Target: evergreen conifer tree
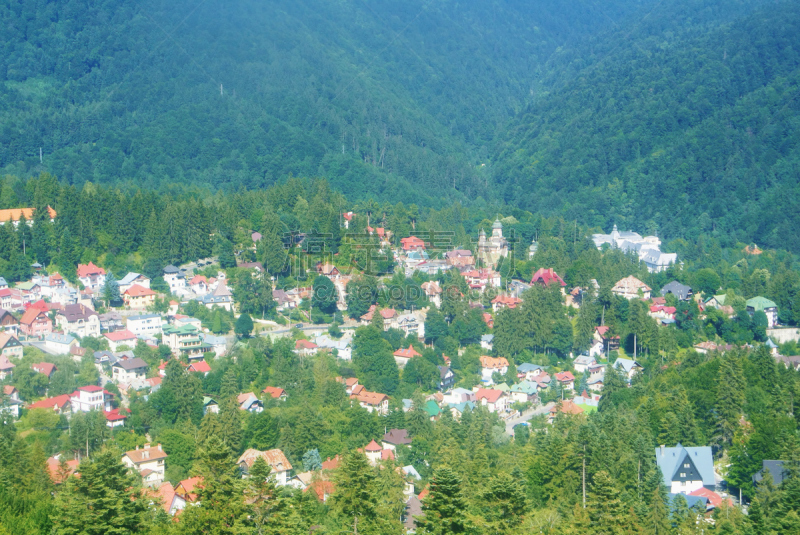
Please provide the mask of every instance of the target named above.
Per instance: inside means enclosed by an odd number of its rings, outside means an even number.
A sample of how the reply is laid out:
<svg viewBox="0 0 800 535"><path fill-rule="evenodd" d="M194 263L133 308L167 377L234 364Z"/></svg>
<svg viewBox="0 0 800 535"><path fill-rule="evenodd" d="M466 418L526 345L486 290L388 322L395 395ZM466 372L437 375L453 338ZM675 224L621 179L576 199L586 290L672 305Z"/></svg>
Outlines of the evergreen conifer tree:
<svg viewBox="0 0 800 535"><path fill-rule="evenodd" d="M465 514L467 503L462 493L462 481L453 470L448 467L441 467L434 472L430 487L430 491L423 503L424 518L420 518L417 523L418 533L434 535L445 535L469 532L471 526Z"/></svg>

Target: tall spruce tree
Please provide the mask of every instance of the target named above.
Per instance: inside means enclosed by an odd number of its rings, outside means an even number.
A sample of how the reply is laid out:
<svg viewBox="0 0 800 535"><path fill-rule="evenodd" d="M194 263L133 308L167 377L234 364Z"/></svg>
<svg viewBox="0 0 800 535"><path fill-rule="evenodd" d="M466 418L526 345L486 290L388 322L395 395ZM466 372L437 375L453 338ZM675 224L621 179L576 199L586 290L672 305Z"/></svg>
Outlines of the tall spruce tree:
<svg viewBox="0 0 800 535"><path fill-rule="evenodd" d="M468 509L467 502L462 493L462 481L451 468L444 466L436 470L431 481L429 494L423 501L422 509L425 516L417 521L418 533L434 535L443 535L463 533L468 533L472 526L464 512Z"/></svg>
<svg viewBox="0 0 800 535"><path fill-rule="evenodd" d="M375 477L374 468L370 466L364 454L360 452L354 451L345 455L335 476L336 490L332 497L332 509L339 515L342 532L354 532L366 534L379 534L377 527L377 498L374 488Z"/></svg>

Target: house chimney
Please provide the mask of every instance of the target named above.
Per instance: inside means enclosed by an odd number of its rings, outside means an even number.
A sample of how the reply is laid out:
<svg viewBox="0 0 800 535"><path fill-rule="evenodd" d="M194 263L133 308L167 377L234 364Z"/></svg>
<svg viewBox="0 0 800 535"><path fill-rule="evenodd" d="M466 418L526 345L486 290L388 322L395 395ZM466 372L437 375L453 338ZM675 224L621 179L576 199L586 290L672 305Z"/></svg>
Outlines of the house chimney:
<svg viewBox="0 0 800 535"><path fill-rule="evenodd" d="M162 451L162 446L159 442L157 446L159 451Z"/></svg>
<svg viewBox="0 0 800 535"><path fill-rule="evenodd" d="M661 456L663 457L665 448L665 445L660 445L661 452Z"/></svg>
<svg viewBox="0 0 800 535"><path fill-rule="evenodd" d="M139 450L139 446L137 445L135 448L136 452L137 451Z"/></svg>

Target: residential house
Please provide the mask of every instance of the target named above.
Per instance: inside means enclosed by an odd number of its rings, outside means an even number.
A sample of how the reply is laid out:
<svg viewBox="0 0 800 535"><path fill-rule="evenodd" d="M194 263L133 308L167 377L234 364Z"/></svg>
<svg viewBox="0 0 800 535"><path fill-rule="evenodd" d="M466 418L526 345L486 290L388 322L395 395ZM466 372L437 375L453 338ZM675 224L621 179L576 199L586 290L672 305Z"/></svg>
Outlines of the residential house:
<svg viewBox="0 0 800 535"><path fill-rule="evenodd" d="M412 443L412 438L408 435L408 431L405 429L391 429L383 436L381 446L382 444L383 449L387 449L395 451L397 447L405 447L410 448Z"/></svg>
<svg viewBox="0 0 800 535"><path fill-rule="evenodd" d="M263 411L263 402L252 392L239 394L237 397L237 401L240 409L253 413L259 413Z"/></svg>
<svg viewBox="0 0 800 535"><path fill-rule="evenodd" d="M437 281L429 281L421 284L421 288L425 293L428 300L432 303L438 308L441 307L441 296L443 291L441 287Z"/></svg>
<svg viewBox="0 0 800 535"><path fill-rule="evenodd" d="M200 297L196 300L208 308L211 309L216 306L229 311L233 310L233 298L231 293L224 281L220 280L213 292Z"/></svg>
<svg viewBox="0 0 800 535"><path fill-rule="evenodd" d="M77 277L84 287L93 290L99 290L104 286L106 277L106 271L90 262L88 265L79 264L77 268Z"/></svg>
<svg viewBox="0 0 800 535"><path fill-rule="evenodd" d="M705 488L709 490L714 490L716 485L711 447L684 447L680 443L675 447L658 446L655 450L657 464L661 471L665 486L673 493L688 494L701 488Z"/></svg>
<svg viewBox="0 0 800 535"><path fill-rule="evenodd" d="M33 302L42 298L42 293L41 286L31 281L21 282L16 284L16 289L20 292L24 302Z"/></svg>
<svg viewBox="0 0 800 535"><path fill-rule="evenodd" d="M357 378L353 377L349 378L337 377L336 380L338 382L344 384L346 393L349 396L353 394L356 387L363 388L363 386L359 385Z"/></svg>
<svg viewBox="0 0 800 535"><path fill-rule="evenodd" d="M122 459L124 465L135 470L140 473L146 486L153 486L160 485L164 479L165 471L165 461L168 455L163 450L160 443L156 447L152 447L148 442L141 448L137 447L133 450L124 453Z"/></svg>
<svg viewBox="0 0 800 535"><path fill-rule="evenodd" d="M597 364L590 366L587 370L588 375L587 384L589 391L598 392L602 391L604 385L605 365Z"/></svg>
<svg viewBox="0 0 800 535"><path fill-rule="evenodd" d="M352 350L348 341L343 339L341 340L333 340L329 335L323 335L316 338L313 342L317 345L318 349L324 349L333 352L335 351L335 357L348 361L352 359Z"/></svg>
<svg viewBox="0 0 800 535"><path fill-rule="evenodd" d="M279 311L283 311L292 309L297 307L298 303L287 294L288 293L281 289L277 289L272 291L273 299L277 304L276 308Z"/></svg>
<svg viewBox="0 0 800 535"><path fill-rule="evenodd" d="M420 322L414 313L407 313L398 316L395 323L394 328L401 330L407 336L411 335L420 338L424 338L424 324Z"/></svg>
<svg viewBox="0 0 800 535"><path fill-rule="evenodd" d="M292 466L280 448L266 451L261 451L254 449L247 449L239 458L237 463L243 478L248 476L253 464L258 458L262 458L271 468L271 474L276 486L284 486L288 485L291 479L291 474Z"/></svg>
<svg viewBox="0 0 800 535"><path fill-rule="evenodd" d="M140 358L133 358L131 359L120 359L111 366L112 374L112 380L117 384L125 384L133 386L135 388L140 388L144 387L144 382L148 368L147 364Z"/></svg>
<svg viewBox="0 0 800 535"><path fill-rule="evenodd" d="M625 358L618 358L613 365L614 369L620 370L624 374L628 381L632 380L633 377L643 369L643 368L639 363L634 360L629 359Z"/></svg>
<svg viewBox="0 0 800 535"><path fill-rule="evenodd" d="M414 236L409 237L400 239L403 251L409 252L407 251L423 250L425 249L425 245L424 241L419 238Z"/></svg>
<svg viewBox="0 0 800 535"><path fill-rule="evenodd" d="M19 327L21 333L28 337L42 338L53 331L52 322L44 311L31 307L23 315L20 320Z"/></svg>
<svg viewBox="0 0 800 535"><path fill-rule="evenodd" d="M499 390L480 388L475 393L475 403L486 407L491 412L499 413L506 412L508 404L508 398L504 391Z"/></svg>
<svg viewBox="0 0 800 535"><path fill-rule="evenodd" d="M216 356L224 356L227 352L227 339L223 336L218 336L205 333L200 333L200 336L202 343L210 347L210 351L214 352Z"/></svg>
<svg viewBox="0 0 800 535"><path fill-rule="evenodd" d="M615 224L611 234L593 234L592 238L597 248L602 249L603 245L607 244L612 248L619 249L626 253L630 252L636 254L641 261L645 263L649 272L661 272L677 262L677 255L673 253L664 253L660 251L661 241L655 236L649 236L643 237L638 233L630 231L619 232Z"/></svg>
<svg viewBox="0 0 800 535"><path fill-rule="evenodd" d="M584 413L584 409L576 404L571 400L567 399L559 402L549 410L548 423L552 424L559 413L569 415L578 415Z"/></svg>
<svg viewBox="0 0 800 535"><path fill-rule="evenodd" d="M8 289L8 284L6 280L2 277L0 277L0 290L7 289Z"/></svg>
<svg viewBox="0 0 800 535"><path fill-rule="evenodd" d="M210 412L215 414L219 414L219 406L217 402L212 398L208 396L204 396L203 401L203 411L204 415Z"/></svg>
<svg viewBox="0 0 800 535"><path fill-rule="evenodd" d="M538 384L535 382L524 380L519 383L512 386L509 390L509 395L512 402L538 402Z"/></svg>
<svg viewBox="0 0 800 535"><path fill-rule="evenodd" d="M14 228L18 226L20 221L25 220L29 226L32 226L34 217L35 209L33 208L13 208L0 210L0 226L10 221ZM57 212L48 205L47 210L51 223L54 222Z"/></svg>
<svg viewBox="0 0 800 535"><path fill-rule="evenodd" d="M192 292L198 296L202 296L206 295L209 291L209 284L208 280L206 276L199 275L195 275L189 282L189 286Z"/></svg>
<svg viewBox="0 0 800 535"><path fill-rule="evenodd" d="M464 249L459 249L452 251L445 252L445 259L448 265L458 269L469 269L475 265L475 259L472 253L472 251Z"/></svg>
<svg viewBox="0 0 800 535"><path fill-rule="evenodd" d="M173 315L172 324L177 327L188 326L192 327L199 331L202 330L202 323L200 319L180 314L175 314L177 315Z"/></svg>
<svg viewBox="0 0 800 535"><path fill-rule="evenodd" d="M582 355L575 358L573 362L573 367L577 373L584 373L588 368L596 363L596 359L591 356Z"/></svg>
<svg viewBox="0 0 800 535"><path fill-rule="evenodd" d="M10 311L0 308L0 332L5 332L14 333L18 332L19 321L16 317L12 315Z"/></svg>
<svg viewBox="0 0 800 535"><path fill-rule="evenodd" d="M385 394L374 392L369 392L360 385L358 385L352 389L352 393L349 399L358 401L360 406L367 409L370 412L376 411L380 415L386 415L389 411L389 397Z"/></svg>
<svg viewBox="0 0 800 535"><path fill-rule="evenodd" d="M690 286L682 284L677 281L673 281L662 287L660 294L665 297L668 294L672 294L680 301L688 300L692 295L692 289Z"/></svg>
<svg viewBox="0 0 800 535"><path fill-rule="evenodd" d="M451 413L454 419L459 420L465 411L468 410L473 411L477 405L471 401L466 401L458 403L452 403L448 405Z"/></svg>
<svg viewBox="0 0 800 535"><path fill-rule="evenodd" d="M120 347L125 346L131 348L135 347L137 343L137 336L130 331L126 329L121 331L116 331L103 334L104 338L108 341L110 349L115 352L120 350Z"/></svg>
<svg viewBox="0 0 800 535"><path fill-rule="evenodd" d="M78 341L72 336L68 334L49 333L45 338L45 348L54 354L66 355L70 354L72 348L79 345Z"/></svg>
<svg viewBox="0 0 800 535"><path fill-rule="evenodd" d="M563 287L567 285L560 276L555 272L553 268L541 268L533 274L530 284L532 286L536 284L547 287L553 284Z"/></svg>
<svg viewBox="0 0 800 535"><path fill-rule="evenodd" d="M410 344L407 349L401 348L393 353L394 358L399 368L404 368L411 358L418 357L422 355L416 351Z"/></svg>
<svg viewBox="0 0 800 535"><path fill-rule="evenodd" d="M12 291L7 287L0 289L0 308L6 309L10 309L14 308L13 304L21 305L21 301L18 303L12 303Z"/></svg>
<svg viewBox="0 0 800 535"><path fill-rule="evenodd" d="M68 334L73 334L82 338L87 336L94 337L99 337L101 333L101 322L98 314L91 308L81 304L71 304L64 307L56 312L56 323L59 329Z"/></svg>
<svg viewBox="0 0 800 535"><path fill-rule="evenodd" d="M177 494L171 483L167 481L160 484L155 494L154 498L161 503L161 508L168 514L173 516L186 508L186 499L182 496Z"/></svg>
<svg viewBox="0 0 800 535"><path fill-rule="evenodd" d="M121 330L125 328L122 317L118 312L111 311L99 315L100 327L102 332L112 332L117 330Z"/></svg>
<svg viewBox="0 0 800 535"><path fill-rule="evenodd" d="M201 340L199 331L193 326L187 325L178 327L166 325L168 326L162 326L162 342L169 347L176 356L181 355L185 355L189 360L196 359L202 359L205 354L212 348Z"/></svg>
<svg viewBox="0 0 800 535"><path fill-rule="evenodd" d="M278 387L274 387L268 386L261 392L268 395L272 399L278 399L284 401L288 398L288 395L284 389Z"/></svg>
<svg viewBox="0 0 800 535"><path fill-rule="evenodd" d="M443 396L443 403L450 404L455 404L467 401L474 402L475 400L475 392L464 388L455 388Z"/></svg>
<svg viewBox="0 0 800 535"><path fill-rule="evenodd" d="M123 293L135 285L138 285L145 288L150 288L151 280L144 275L138 273L130 272L118 282L119 288L121 293Z"/></svg>
<svg viewBox="0 0 800 535"><path fill-rule="evenodd" d="M500 357L481 356L480 359L481 367L482 381L489 383L493 382L492 375L497 372L504 376L507 373L509 364L506 358Z"/></svg>
<svg viewBox="0 0 800 535"><path fill-rule="evenodd" d="M774 302L766 298L759 296L746 300L746 310L751 317L758 311L763 311L767 317L768 324L768 328L772 328L777 324L778 316L778 307Z"/></svg>
<svg viewBox="0 0 800 535"><path fill-rule="evenodd" d="M501 276L498 272L488 268L482 268L463 272L462 274L471 290L476 290L483 293L487 288L499 288L501 284Z"/></svg>
<svg viewBox="0 0 800 535"><path fill-rule="evenodd" d="M574 390L574 386L575 378L572 373L568 371L564 371L555 374L555 378L560 383L562 390Z"/></svg>
<svg viewBox="0 0 800 535"><path fill-rule="evenodd" d="M13 375L13 370L15 366L8 358L5 354L0 354L0 380L5 380Z"/></svg>
<svg viewBox="0 0 800 535"><path fill-rule="evenodd" d="M58 454L49 458L48 458L46 462L49 475L52 482L57 485L65 482L67 478L73 475L77 470L79 466L79 461L62 459L62 455Z"/></svg>
<svg viewBox="0 0 800 535"><path fill-rule="evenodd" d="M210 366L207 361L200 359L202 360L196 360L188 364L187 371L193 373L201 373L206 377L212 370Z"/></svg>
<svg viewBox="0 0 800 535"><path fill-rule="evenodd" d="M141 315L127 316L126 323L127 330L138 336L154 337L162 334L162 319L160 314L143 314Z"/></svg>
<svg viewBox="0 0 800 535"><path fill-rule="evenodd" d="M163 380L163 379L160 375L155 377L145 379L145 387L150 389L150 393L154 393L159 390Z"/></svg>
<svg viewBox="0 0 800 535"><path fill-rule="evenodd" d="M651 288L632 275L619 280L611 290L613 294L620 296L629 300L637 298L649 299L650 297Z"/></svg>
<svg viewBox="0 0 800 535"><path fill-rule="evenodd" d="M135 284L122 294L125 305L133 309L146 309L154 305L157 293L152 290L136 284Z"/></svg>
<svg viewBox="0 0 800 535"><path fill-rule="evenodd" d="M186 293L186 278L183 272L173 265L167 265L163 271L163 277L169 288L171 294L180 296Z"/></svg>
<svg viewBox="0 0 800 535"><path fill-rule="evenodd" d="M486 334L481 336L480 346L488 351L492 351L493 347L493 343L494 335L492 334Z"/></svg>
<svg viewBox="0 0 800 535"><path fill-rule="evenodd" d="M52 410L59 414L71 413L72 407L71 398L69 394L65 394L45 399L44 399L29 405L28 410L37 409L43 409Z"/></svg>
<svg viewBox="0 0 800 535"><path fill-rule="evenodd" d="M492 304L492 308L495 313L503 309L508 308L514 309L515 308L522 303L522 299L513 296L501 295L496 296L491 302Z"/></svg>
<svg viewBox="0 0 800 535"><path fill-rule="evenodd" d="M130 409L124 408L116 408L108 411L104 411L104 415L106 420L106 426L110 428L123 427L126 419L127 419L130 413Z"/></svg>
<svg viewBox="0 0 800 535"><path fill-rule="evenodd" d="M440 374L439 383L438 381L437 389L443 392L448 391L454 386L456 377L452 370L447 366L437 366Z"/></svg>
<svg viewBox="0 0 800 535"><path fill-rule="evenodd" d="M106 411L111 411L111 399L113 395L102 388L94 385L80 387L70 395L71 411L76 412L80 411L85 412L89 412L93 410Z"/></svg>
<svg viewBox="0 0 800 535"><path fill-rule="evenodd" d="M532 380L536 377L545 373L543 367L539 365L528 363L521 363L517 368L517 376L520 378L524 378L529 381Z"/></svg>
<svg viewBox="0 0 800 535"><path fill-rule="evenodd" d="M620 346L620 336L611 336L608 326L599 326L595 328L594 338L603 343L603 352L606 354L611 351L618 350Z"/></svg>
<svg viewBox="0 0 800 535"><path fill-rule="evenodd" d="M478 260L482 261L484 265L491 266L496 266L500 259L508 256L509 247L508 242L503 236L502 229L502 223L497 219L492 225L492 236L487 238L486 233L482 228L479 233L478 242L476 246L476 252Z"/></svg>
<svg viewBox="0 0 800 535"><path fill-rule="evenodd" d="M323 263L319 262L316 266L317 273L320 275L325 276L332 280L339 278L341 274L337 267L332 264L328 263Z"/></svg>
<svg viewBox="0 0 800 535"><path fill-rule="evenodd" d="M675 317L676 307L667 306L663 305L651 305L649 308L648 315L653 318L662 321L662 323L667 322L673 322Z"/></svg>
<svg viewBox="0 0 800 535"><path fill-rule="evenodd" d="M755 473L752 478L754 486L759 486L767 475L771 478L771 483L776 487L780 486L784 480L790 476L790 473L786 465L785 461L779 460L762 460L762 469Z"/></svg>
<svg viewBox="0 0 800 535"><path fill-rule="evenodd" d="M308 340L300 339L295 342L295 353L305 356L311 355L317 352L318 346L314 343Z"/></svg>
<svg viewBox="0 0 800 535"><path fill-rule="evenodd" d="M15 336L9 333L0 332L0 355L10 358L21 359L23 355L23 346Z"/></svg>

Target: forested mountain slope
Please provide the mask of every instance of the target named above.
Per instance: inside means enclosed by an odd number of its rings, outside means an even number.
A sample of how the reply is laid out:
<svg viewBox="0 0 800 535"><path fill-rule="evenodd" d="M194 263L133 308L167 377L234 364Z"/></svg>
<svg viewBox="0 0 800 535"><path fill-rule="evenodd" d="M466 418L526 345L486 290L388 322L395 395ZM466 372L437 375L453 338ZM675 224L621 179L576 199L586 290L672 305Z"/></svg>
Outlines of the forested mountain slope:
<svg viewBox="0 0 800 535"><path fill-rule="evenodd" d="M673 237L694 238L703 233L721 238L728 245L738 240L800 251L800 241L796 232L800 217L800 1L771 3L748 14L756 4L686 1L659 5L647 18L620 28L616 35L555 55L547 66L544 85L550 90L541 94L522 112L496 146L494 174L506 201L513 199L528 210L564 214L567 218L607 228L614 224Z"/></svg>
<svg viewBox="0 0 800 535"><path fill-rule="evenodd" d="M136 3L2 0L0 12L0 169L22 176L45 170L73 183L134 180L140 184L193 181L216 186L259 187L289 175L325 175L346 194L357 198L367 192L410 202L446 197L474 197L488 193L487 180L474 169L485 145L531 92L541 66L556 48L613 27L614 21L649 5L651 0L613 0L600 7L547 0L533 4L519 0L495 2L355 1L329 2L298 1L210 0L203 2L148 0Z"/></svg>

